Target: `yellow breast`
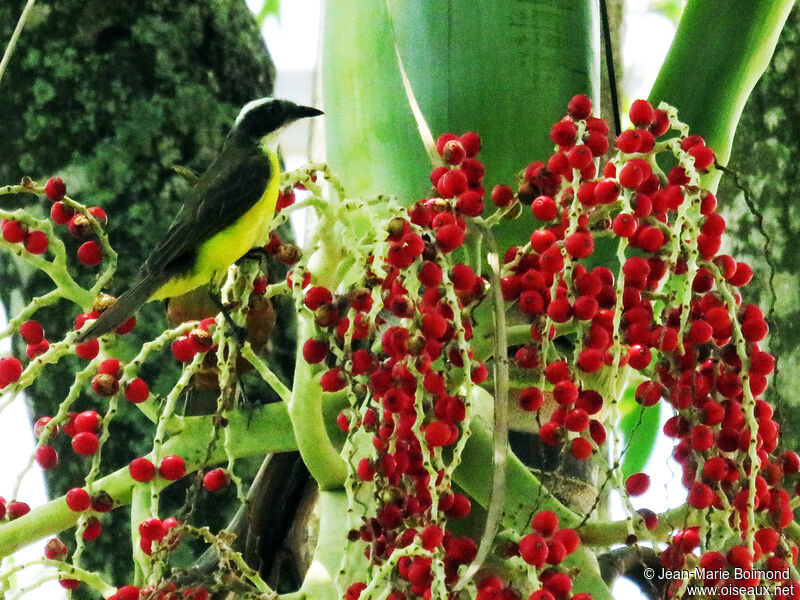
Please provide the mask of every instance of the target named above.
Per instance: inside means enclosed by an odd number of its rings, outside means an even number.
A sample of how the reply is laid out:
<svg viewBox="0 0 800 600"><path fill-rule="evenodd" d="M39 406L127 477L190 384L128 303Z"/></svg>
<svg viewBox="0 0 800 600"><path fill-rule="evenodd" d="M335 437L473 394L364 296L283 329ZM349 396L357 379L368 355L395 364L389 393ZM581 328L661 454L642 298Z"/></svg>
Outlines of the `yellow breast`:
<svg viewBox="0 0 800 600"><path fill-rule="evenodd" d="M228 267L254 247L267 226L271 221L275 211L279 189L280 170L275 153L268 153L273 175L259 201L250 208L241 218L200 245L198 249L197 259L192 269L181 276L169 280L151 296L151 300L162 299L181 295L209 282L224 273Z"/></svg>

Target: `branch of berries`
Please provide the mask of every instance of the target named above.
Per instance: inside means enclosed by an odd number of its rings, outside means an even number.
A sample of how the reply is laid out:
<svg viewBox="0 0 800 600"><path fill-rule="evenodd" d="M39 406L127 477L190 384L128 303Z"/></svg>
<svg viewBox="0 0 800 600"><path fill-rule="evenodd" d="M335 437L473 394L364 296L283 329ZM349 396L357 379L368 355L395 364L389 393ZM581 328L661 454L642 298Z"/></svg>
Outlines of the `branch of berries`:
<svg viewBox="0 0 800 600"><path fill-rule="evenodd" d="M699 188L701 174L713 164L714 155L699 136L691 136L674 109L663 105L655 111L646 101L635 101L629 115L634 125L617 139L617 154L603 168L603 178L595 179L592 158L604 151L597 135L608 129L591 115L588 98L577 96L570 103L569 115L552 128L551 137L558 147L547 163L529 164L517 198L531 200L533 214L544 225L532 233L530 244L508 251L504 292L508 301L518 301L520 310L531 317L531 343L517 351L517 363L541 381L520 394L521 407L539 411L549 390L558 406L539 430L543 441L555 445L566 443L575 459L588 458L606 439L605 427L615 422L613 410L628 368L648 378L637 386L636 399L645 406L657 404L662 397L679 413L666 424L665 433L681 440L673 455L683 466L689 506L705 512L695 538L685 532L660 556L665 567L680 568L701 540L726 540L717 550L727 550L723 566L774 568L793 562L778 545L782 531L793 521L784 477L797 474L797 455L790 451L774 456L779 432L768 403L758 398L764 391L775 360L757 347L768 331L762 312L754 305L742 305L738 290L751 280L750 266L718 253L726 223L716 212L716 197ZM617 237L616 287L612 270L604 266L586 267L595 250L596 238ZM650 478L639 473L626 481L628 495L644 493ZM552 343L555 337L568 337L575 349L565 354ZM665 176L658 164L669 164L661 154L673 156L673 165ZM656 141L671 129L679 131L679 137ZM619 454L612 453L612 466L619 467Z"/></svg>

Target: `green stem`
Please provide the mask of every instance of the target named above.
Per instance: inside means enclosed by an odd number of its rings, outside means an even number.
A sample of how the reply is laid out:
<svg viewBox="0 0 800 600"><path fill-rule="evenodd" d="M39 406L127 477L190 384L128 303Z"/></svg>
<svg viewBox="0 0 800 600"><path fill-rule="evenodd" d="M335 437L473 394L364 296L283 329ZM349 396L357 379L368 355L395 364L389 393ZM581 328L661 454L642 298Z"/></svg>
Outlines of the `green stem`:
<svg viewBox="0 0 800 600"><path fill-rule="evenodd" d="M321 489L326 490L338 489L343 486L347 476L346 464L330 440L326 431L322 410L322 389L310 366L302 356L302 352L298 349L291 397L287 406L298 447L304 462ZM308 316L300 314L298 340L304 340L311 336L311 324Z"/></svg>
<svg viewBox="0 0 800 600"><path fill-rule="evenodd" d="M683 528L700 524L702 520L701 513L685 505L667 511L658 515L658 524L654 530L647 532L642 519L635 519L633 524L635 533L641 537L645 536L655 539L666 540L675 529ZM606 547L616 544L625 543L630 533L630 519L620 520L621 521L603 522L590 521L577 529L583 544L591 546L601 546Z"/></svg>
<svg viewBox="0 0 800 600"><path fill-rule="evenodd" d="M6 48L3 56L0 62L0 79L1 81L3 76L25 24L31 10L36 0L28 0L23 10Z"/></svg>
<svg viewBox="0 0 800 600"><path fill-rule="evenodd" d="M497 243L491 231L480 223L476 223L481 234L486 241L489 250L487 256L492 294L492 307L495 327L494 344L494 375L492 485L484 530L476 556L461 576L460 580L452 591L457 592L465 587L482 565L491 550L500 521L503 507L506 485L506 465L508 458L508 390L509 386L508 363L508 346L505 313L505 303L502 296L499 271L500 267Z"/></svg>

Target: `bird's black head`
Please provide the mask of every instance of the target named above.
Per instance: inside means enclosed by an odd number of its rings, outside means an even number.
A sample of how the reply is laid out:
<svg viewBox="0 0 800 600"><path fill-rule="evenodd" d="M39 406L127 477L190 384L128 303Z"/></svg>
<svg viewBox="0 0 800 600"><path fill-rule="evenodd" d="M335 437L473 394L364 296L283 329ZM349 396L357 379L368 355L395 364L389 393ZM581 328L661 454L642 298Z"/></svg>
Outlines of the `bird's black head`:
<svg viewBox="0 0 800 600"><path fill-rule="evenodd" d="M250 102L243 107L238 116L228 137L244 143L260 143L263 138L280 130L284 127L299 119L321 115L322 111L315 108L297 105L291 101L271 98L262 98Z"/></svg>

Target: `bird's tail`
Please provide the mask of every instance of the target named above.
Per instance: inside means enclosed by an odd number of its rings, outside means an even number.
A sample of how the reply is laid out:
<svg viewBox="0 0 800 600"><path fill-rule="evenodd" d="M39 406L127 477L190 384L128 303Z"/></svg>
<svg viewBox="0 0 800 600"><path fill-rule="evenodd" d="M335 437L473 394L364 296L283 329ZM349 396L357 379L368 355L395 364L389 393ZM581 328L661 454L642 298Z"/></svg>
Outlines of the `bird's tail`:
<svg viewBox="0 0 800 600"><path fill-rule="evenodd" d="M143 304L144 304L163 283L163 278L147 275L140 279L128 290L119 297L114 304L102 312L100 316L76 338L76 343L80 343L88 339L96 338L117 328Z"/></svg>

